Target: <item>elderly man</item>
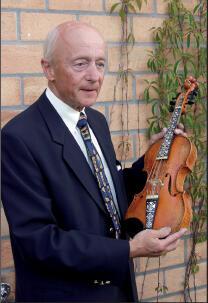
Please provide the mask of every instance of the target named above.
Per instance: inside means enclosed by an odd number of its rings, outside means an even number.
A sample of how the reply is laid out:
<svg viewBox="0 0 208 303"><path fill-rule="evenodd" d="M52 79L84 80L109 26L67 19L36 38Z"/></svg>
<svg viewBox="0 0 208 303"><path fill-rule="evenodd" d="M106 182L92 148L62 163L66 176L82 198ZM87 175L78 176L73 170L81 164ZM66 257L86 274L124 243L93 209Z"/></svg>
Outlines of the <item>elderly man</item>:
<svg viewBox="0 0 208 303"><path fill-rule="evenodd" d="M169 227L159 230L146 230L139 232L130 242L121 225L128 205L126 193L130 196L134 195L139 184L144 185L147 176L142 172L143 164L143 157L135 162L131 168L122 171L116 158L106 120L102 114L89 107L95 103L103 82L105 65L105 44L101 35L96 29L89 25L77 22L68 22L58 26L49 33L44 44L44 56L41 62L43 70L48 81L48 88L33 105L9 122L2 130L2 198L9 225L16 272L16 302L58 302L81 301L125 302L138 300L134 275L132 258L142 256L159 256L164 253L175 249L185 229L171 235ZM158 134L152 141L157 139L163 135Z"/></svg>

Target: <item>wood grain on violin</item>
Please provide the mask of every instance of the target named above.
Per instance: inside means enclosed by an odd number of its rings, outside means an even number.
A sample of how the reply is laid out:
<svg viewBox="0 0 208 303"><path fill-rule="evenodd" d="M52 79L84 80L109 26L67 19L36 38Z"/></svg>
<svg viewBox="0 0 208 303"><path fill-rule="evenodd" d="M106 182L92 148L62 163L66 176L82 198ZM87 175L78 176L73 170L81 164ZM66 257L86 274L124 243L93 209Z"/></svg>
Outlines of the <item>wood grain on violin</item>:
<svg viewBox="0 0 208 303"><path fill-rule="evenodd" d="M184 182L187 174L191 172L195 163L197 156L197 151L195 146L188 138L179 135L175 136L174 133L181 115L185 113L187 104L192 104L193 100L197 93L198 87L195 79L190 76L184 83L184 91L178 94L175 104L175 108L170 120L167 130L163 138L159 140L151 146L145 154L144 169L147 174L147 181L143 190L139 193L135 195L133 200L127 211L125 218L125 227L130 236L133 236L143 228L150 229L159 229L166 226L171 227L171 233L175 232L182 228L189 226L192 217L191 200L190 196L183 189Z"/></svg>

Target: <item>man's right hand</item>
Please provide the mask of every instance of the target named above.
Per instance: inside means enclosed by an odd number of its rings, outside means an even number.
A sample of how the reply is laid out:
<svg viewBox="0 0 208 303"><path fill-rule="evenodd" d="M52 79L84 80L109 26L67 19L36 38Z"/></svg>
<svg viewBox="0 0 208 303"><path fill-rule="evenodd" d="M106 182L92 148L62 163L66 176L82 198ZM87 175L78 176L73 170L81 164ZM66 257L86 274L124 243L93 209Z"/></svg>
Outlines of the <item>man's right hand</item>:
<svg viewBox="0 0 208 303"><path fill-rule="evenodd" d="M155 257L160 256L163 254L176 249L179 243L180 239L185 233L188 230L184 228L175 233L171 234L170 235L171 230L170 227L165 227L158 230L146 230L142 231L135 235L135 237L129 242L130 244L130 256L131 258L140 257Z"/></svg>

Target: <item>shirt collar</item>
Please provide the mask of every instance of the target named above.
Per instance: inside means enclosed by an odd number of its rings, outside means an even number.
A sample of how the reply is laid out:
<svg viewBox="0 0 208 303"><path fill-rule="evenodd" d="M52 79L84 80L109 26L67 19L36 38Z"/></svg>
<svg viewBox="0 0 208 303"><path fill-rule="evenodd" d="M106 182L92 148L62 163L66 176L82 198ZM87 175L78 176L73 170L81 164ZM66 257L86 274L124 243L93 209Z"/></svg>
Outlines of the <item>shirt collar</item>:
<svg viewBox="0 0 208 303"><path fill-rule="evenodd" d="M70 131L74 133L76 129L77 123L79 119L81 113L75 110L71 107L62 101L62 100L55 96L55 94L49 89L51 88L47 88L46 91L46 95L50 102L56 110L62 119L70 130ZM82 111L86 117L85 108L84 107Z"/></svg>

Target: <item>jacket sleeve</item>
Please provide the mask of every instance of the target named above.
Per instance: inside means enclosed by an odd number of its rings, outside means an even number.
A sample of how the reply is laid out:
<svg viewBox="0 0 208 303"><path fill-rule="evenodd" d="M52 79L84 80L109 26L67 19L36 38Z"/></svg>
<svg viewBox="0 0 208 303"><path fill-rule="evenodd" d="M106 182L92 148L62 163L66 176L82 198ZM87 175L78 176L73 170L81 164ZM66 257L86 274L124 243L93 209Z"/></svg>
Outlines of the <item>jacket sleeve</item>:
<svg viewBox="0 0 208 303"><path fill-rule="evenodd" d="M129 206L132 201L134 197L134 195L140 192L144 187L146 182L147 176L146 172L143 170L144 166L144 154L143 156L133 163L132 167L130 168L126 168L123 170L123 174L126 191Z"/></svg>
<svg viewBox="0 0 208 303"><path fill-rule="evenodd" d="M127 240L117 240L102 236L88 233L82 230L64 230L59 227L53 209L53 204L47 184L40 166L35 160L29 148L22 139L10 133L3 130L2 133L2 201L8 221L10 230L11 238L18 252L22 257L23 262L34 268L48 271L52 273L56 272L61 274L65 272L83 276L89 279L111 280L116 285L121 286L125 280L128 267L129 257L129 244Z"/></svg>

